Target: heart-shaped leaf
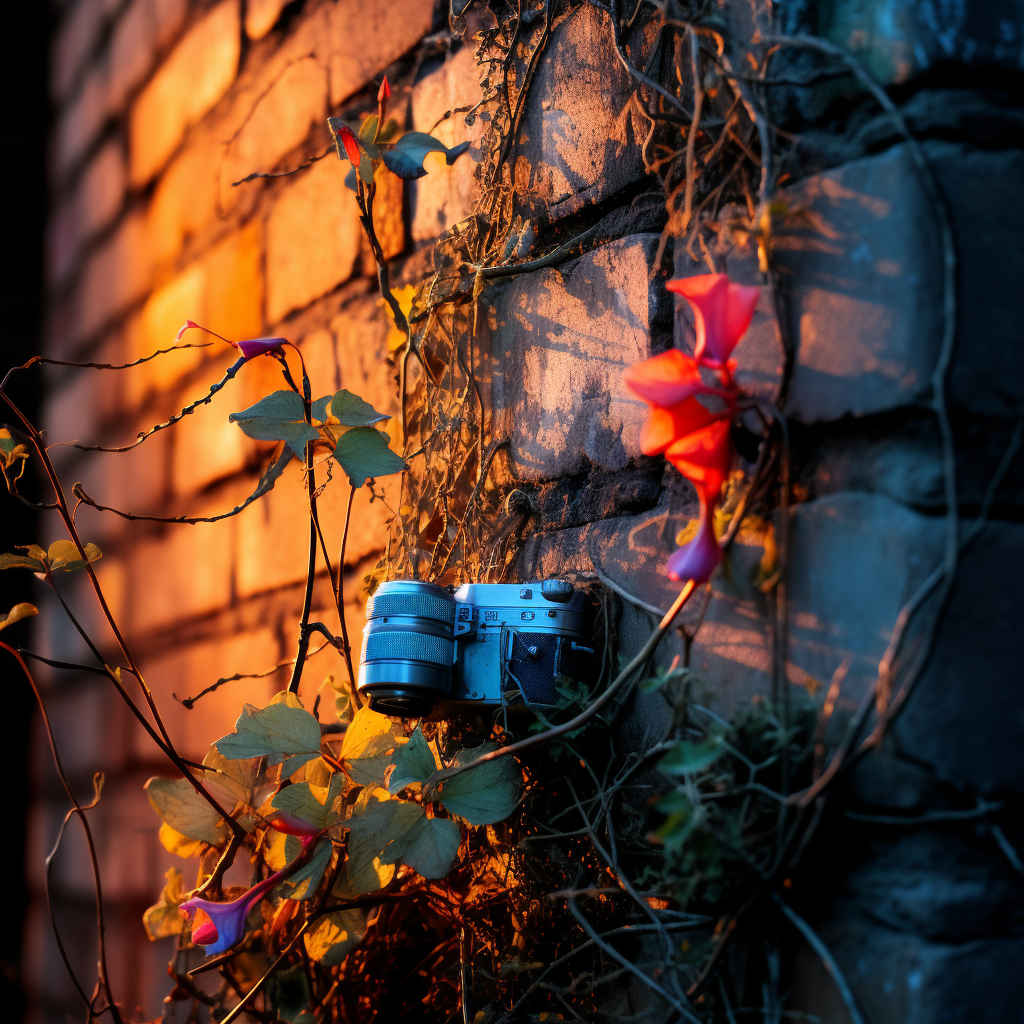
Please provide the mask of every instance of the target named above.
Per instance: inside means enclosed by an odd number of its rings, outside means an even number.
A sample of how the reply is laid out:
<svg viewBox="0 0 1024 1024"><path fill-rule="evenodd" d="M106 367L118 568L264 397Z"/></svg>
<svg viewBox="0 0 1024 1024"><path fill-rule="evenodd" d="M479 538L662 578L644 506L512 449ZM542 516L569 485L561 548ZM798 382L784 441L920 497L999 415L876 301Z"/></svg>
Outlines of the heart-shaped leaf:
<svg viewBox="0 0 1024 1024"><path fill-rule="evenodd" d="M348 476L353 487L362 487L368 479L403 472L407 467L403 459L390 449L388 435L371 427L353 427L342 434L335 448L334 455Z"/></svg>
<svg viewBox="0 0 1024 1024"><path fill-rule="evenodd" d="M293 774L299 767L320 754L321 731L318 721L304 709L282 702L274 703L262 710L247 704L236 723L234 732L216 741L215 745L220 753L230 760L267 756L289 755L282 769L282 777Z"/></svg>
<svg viewBox="0 0 1024 1024"><path fill-rule="evenodd" d="M156 777L150 779L145 786L146 795L154 809L163 821L176 831L191 839L199 840L217 846L228 837L229 831L218 812L204 799L200 796L186 779L169 779Z"/></svg>
<svg viewBox="0 0 1024 1024"><path fill-rule="evenodd" d="M425 782L436 770L436 764L429 746L418 725L408 742L396 749L393 759L394 767L388 782L388 789L393 795L412 783Z"/></svg>
<svg viewBox="0 0 1024 1024"><path fill-rule="evenodd" d="M248 409L230 414L229 421L237 423L246 435L257 440L285 441L299 458L305 458L305 442L318 438L318 432L306 420L303 400L296 392L282 389L267 396Z"/></svg>
<svg viewBox="0 0 1024 1024"><path fill-rule="evenodd" d="M305 948L311 959L327 967L338 965L363 939L366 929L366 913L359 909L336 911L318 919L316 923L304 937Z"/></svg>
<svg viewBox="0 0 1024 1024"><path fill-rule="evenodd" d="M473 825L493 824L506 818L517 805L522 781L520 765L512 756L506 755L461 773L442 783L440 787L440 799L445 808ZM460 751L456 758L456 764L466 763L497 748L492 744L484 744L479 747Z"/></svg>

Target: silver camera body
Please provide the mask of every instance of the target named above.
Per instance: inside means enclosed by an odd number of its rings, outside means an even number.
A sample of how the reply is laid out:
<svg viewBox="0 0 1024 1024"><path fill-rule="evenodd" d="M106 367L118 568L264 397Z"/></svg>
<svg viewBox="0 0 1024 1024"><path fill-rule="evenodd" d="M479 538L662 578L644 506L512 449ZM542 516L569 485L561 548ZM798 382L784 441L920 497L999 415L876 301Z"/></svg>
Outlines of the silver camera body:
<svg viewBox="0 0 1024 1024"><path fill-rule="evenodd" d="M483 711L510 704L549 706L555 702L557 677L582 678L591 654L584 594L562 579L517 584L465 584L454 593L433 584L407 580L384 582L368 601L360 660L358 688L375 711L398 717L423 717L440 704Z"/></svg>

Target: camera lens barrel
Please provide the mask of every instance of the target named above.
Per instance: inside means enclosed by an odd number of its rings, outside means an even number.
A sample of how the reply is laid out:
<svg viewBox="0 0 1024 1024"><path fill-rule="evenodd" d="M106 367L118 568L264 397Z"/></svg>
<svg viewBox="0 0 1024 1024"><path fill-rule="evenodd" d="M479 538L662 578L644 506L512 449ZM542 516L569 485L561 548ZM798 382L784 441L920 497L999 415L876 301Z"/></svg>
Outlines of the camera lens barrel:
<svg viewBox="0 0 1024 1024"><path fill-rule="evenodd" d="M382 583L368 602L359 670L359 688L369 699L371 708L394 716L420 716L428 713L434 704L451 692L455 652L454 629L456 602L451 593L435 585L418 581L401 580Z"/></svg>

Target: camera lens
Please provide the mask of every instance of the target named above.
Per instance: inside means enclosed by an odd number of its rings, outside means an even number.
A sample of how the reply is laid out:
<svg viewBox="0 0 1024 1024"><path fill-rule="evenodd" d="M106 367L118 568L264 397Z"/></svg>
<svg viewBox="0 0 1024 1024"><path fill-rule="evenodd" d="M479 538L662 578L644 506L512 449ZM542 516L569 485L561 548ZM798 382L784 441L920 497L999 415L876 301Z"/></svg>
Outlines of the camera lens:
<svg viewBox="0 0 1024 1024"><path fill-rule="evenodd" d="M455 644L453 636L456 603L451 593L435 585L416 581L392 581L381 584L368 602L359 671L359 690L368 697L371 708L382 713L399 717L421 717L451 692Z"/></svg>

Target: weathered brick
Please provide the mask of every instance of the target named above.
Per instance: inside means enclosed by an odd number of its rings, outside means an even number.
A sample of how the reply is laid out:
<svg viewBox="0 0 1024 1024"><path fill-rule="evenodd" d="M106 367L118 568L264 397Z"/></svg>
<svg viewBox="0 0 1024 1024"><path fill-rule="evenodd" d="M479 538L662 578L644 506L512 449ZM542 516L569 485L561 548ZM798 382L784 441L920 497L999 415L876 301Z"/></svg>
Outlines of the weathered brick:
<svg viewBox="0 0 1024 1024"><path fill-rule="evenodd" d="M263 256L263 223L258 219L253 219L245 227L229 236L212 249L203 261L206 269L207 289L204 325L234 341L259 336L262 330L264 289L262 266Z"/></svg>
<svg viewBox="0 0 1024 1024"><path fill-rule="evenodd" d="M106 86L107 74L106 64L102 62L90 69L78 94L69 102L59 117L52 144L52 155L54 178L61 179L73 168L97 138L106 120L108 111Z"/></svg>
<svg viewBox="0 0 1024 1024"><path fill-rule="evenodd" d="M128 558L128 577L127 614L130 630L135 634L145 633L224 608L231 603L233 591L233 552L236 527L234 518L211 524L172 525L156 537L146 539L133 547ZM214 515L230 509L243 496L239 487L219 494L213 500L188 510L197 515Z"/></svg>
<svg viewBox="0 0 1024 1024"><path fill-rule="evenodd" d="M204 232L217 218L218 172L220 144L214 136L205 134L194 141L170 164L157 181L148 211L151 257L156 265L169 263L176 259L187 238Z"/></svg>
<svg viewBox="0 0 1024 1024"><path fill-rule="evenodd" d="M269 628L257 630L175 648L168 653L143 662L142 669L172 740L181 755L201 761L212 742L231 731L244 703L264 706L270 696L282 687L281 675L230 682L200 699L190 711L171 695L180 699L194 695L220 678L243 672L259 673L271 668L283 657L276 637ZM152 760L154 752L152 741L139 728L131 734L137 756Z"/></svg>
<svg viewBox="0 0 1024 1024"><path fill-rule="evenodd" d="M298 464L294 459L272 490L238 518L236 569L238 595L243 598L305 579L308 553L308 503ZM363 488L355 496L346 553L346 565L356 564L369 554L383 548L386 536L384 524L389 515L382 502L376 501L371 504L369 491ZM333 480L319 499L318 508L321 526L332 564L336 562L342 536L347 500L347 483L341 470L336 465ZM386 477L377 482L393 498L397 493L397 477ZM322 482L324 475L322 470L317 479Z"/></svg>
<svg viewBox="0 0 1024 1024"><path fill-rule="evenodd" d="M472 127L466 125L464 112L443 119L445 114L458 108L472 107L481 100L480 75L472 46L464 46L415 86L412 95L412 116L415 129L432 133L446 145L453 146L467 140L477 143L488 126L477 117ZM441 154L427 158L428 175L410 183L411 229L413 240L418 242L435 237L474 212L477 191L474 175L480 156L479 149L472 147L449 168Z"/></svg>
<svg viewBox="0 0 1024 1024"><path fill-rule="evenodd" d="M201 119L221 98L234 80L240 52L240 17L238 0L223 0L191 28L170 54L133 104L130 115L130 178L134 185L144 184L157 172L177 147L187 128Z"/></svg>
<svg viewBox="0 0 1024 1024"><path fill-rule="evenodd" d="M359 252L361 231L355 197L343 184L345 168L336 160L329 158L313 165L277 199L268 216L266 231L267 323L273 326L292 310L299 309L332 289L352 274Z"/></svg>
<svg viewBox="0 0 1024 1024"><path fill-rule="evenodd" d="M150 283L151 269L145 216L134 210L123 219L113 234L89 259L76 295L77 306L74 333L77 339L89 337L112 317L121 312L144 295Z"/></svg>
<svg viewBox="0 0 1024 1024"><path fill-rule="evenodd" d="M495 413L495 436L506 433L511 439L511 463L517 478L539 481L577 473L592 464L607 470L619 470L639 454L639 435L647 407L628 393L622 382L623 369L652 355L651 330L660 316L665 294L663 287L650 281L649 269L659 236L645 234L614 241L587 254L564 275L555 269L518 277L494 296L496 326L489 343L496 366L492 383L492 402Z"/></svg>
<svg viewBox="0 0 1024 1024"><path fill-rule="evenodd" d="M192 264L168 282L151 293L141 311L140 330L132 336L133 347L132 358L137 359L174 345L177 334L188 318L201 323L205 321L208 271L205 264L198 262ZM161 356L141 366L132 376L138 386L146 385L146 389L164 390L204 360L204 349L186 349L180 352ZM207 341L213 339L194 337L190 334L185 341Z"/></svg>
<svg viewBox="0 0 1024 1024"><path fill-rule="evenodd" d="M353 0L342 0L334 6L330 32L332 53L330 60L330 105L335 107L349 98L391 63L408 51L431 30L434 6L432 0L399 0L389 5L363 4Z"/></svg>
<svg viewBox="0 0 1024 1024"><path fill-rule="evenodd" d="M54 37L50 69L50 90L54 100L63 100L68 96L89 56L96 45L108 17L118 6L117 0L78 0L70 9L60 25Z"/></svg>
<svg viewBox="0 0 1024 1024"><path fill-rule="evenodd" d="M224 184L242 179L253 171L271 171L284 155L304 141L311 127L326 118L327 70L313 55L307 55L288 66L270 86L260 93L242 127L231 140L224 157L221 179ZM239 190L225 187L222 192L225 208L230 209L241 194Z"/></svg>
<svg viewBox="0 0 1024 1024"><path fill-rule="evenodd" d="M51 285L58 286L64 282L73 268L83 245L94 235L111 224L119 212L124 200L126 172L122 149L118 140L110 140L96 154L83 171L82 179L53 215L47 231L47 278Z"/></svg>
<svg viewBox="0 0 1024 1024"><path fill-rule="evenodd" d="M260 39L269 33L276 23L282 10L289 0L247 0L245 16L245 30L249 38L255 41Z"/></svg>
<svg viewBox="0 0 1024 1024"><path fill-rule="evenodd" d="M646 175L640 147L649 123L635 107L632 78L615 57L609 15L593 6L585 4L557 27L530 86L517 140L508 158L514 169L515 190L528 215L546 219L574 213L586 205L599 202ZM632 60L644 61L635 53Z"/></svg>
<svg viewBox="0 0 1024 1024"><path fill-rule="evenodd" d="M193 414L184 418L173 430L173 489L176 494L184 496L196 493L216 481L232 475L244 467L253 450L253 444L228 417L228 411L236 411L223 403L215 403L201 407Z"/></svg>
<svg viewBox="0 0 1024 1024"><path fill-rule="evenodd" d="M156 25L152 15L152 0L133 0L117 20L110 40L110 71L107 87L107 99L109 108L113 113L122 110L130 93L146 78L155 59L156 39Z"/></svg>
<svg viewBox="0 0 1024 1024"><path fill-rule="evenodd" d="M126 167L121 141L114 139L105 144L85 168L78 191L81 230L84 238L89 238L113 222L123 203L126 183Z"/></svg>

